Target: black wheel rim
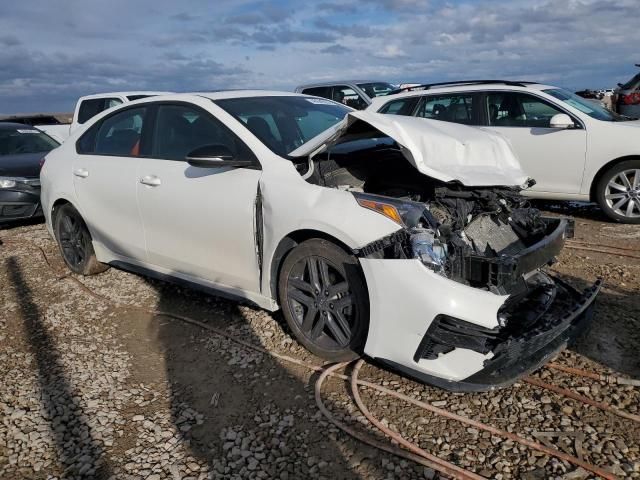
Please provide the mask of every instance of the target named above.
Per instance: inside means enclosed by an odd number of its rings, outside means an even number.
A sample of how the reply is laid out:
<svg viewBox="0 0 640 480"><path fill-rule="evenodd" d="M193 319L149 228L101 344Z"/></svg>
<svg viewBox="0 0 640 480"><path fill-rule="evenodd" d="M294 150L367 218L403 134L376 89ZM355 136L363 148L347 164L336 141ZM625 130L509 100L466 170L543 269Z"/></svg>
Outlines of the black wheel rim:
<svg viewBox="0 0 640 480"><path fill-rule="evenodd" d="M65 261L72 266L79 267L85 260L87 256L87 246L88 240L84 226L78 218L69 215L65 215L60 219L59 240Z"/></svg>
<svg viewBox="0 0 640 480"><path fill-rule="evenodd" d="M307 339L319 347L328 350L340 350L349 346L354 334L357 330L358 314L350 287L346 278L331 262L324 258L316 256L309 256L296 263L291 270L288 277L288 300L290 311L302 333Z"/></svg>

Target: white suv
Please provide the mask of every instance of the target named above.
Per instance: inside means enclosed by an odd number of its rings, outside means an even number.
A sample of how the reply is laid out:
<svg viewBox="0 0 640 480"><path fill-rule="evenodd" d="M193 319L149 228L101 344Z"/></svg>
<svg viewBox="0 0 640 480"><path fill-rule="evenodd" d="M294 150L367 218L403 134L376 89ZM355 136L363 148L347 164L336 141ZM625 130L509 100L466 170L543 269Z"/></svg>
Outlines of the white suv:
<svg viewBox="0 0 640 480"><path fill-rule="evenodd" d="M404 115L477 126L502 134L509 139L526 173L537 181L536 185L525 193L533 197L550 199L595 201L612 220L629 223L640 223L640 121L617 114L561 88L536 83L492 80L423 85L403 90L387 96L374 99L368 110L387 114Z"/></svg>

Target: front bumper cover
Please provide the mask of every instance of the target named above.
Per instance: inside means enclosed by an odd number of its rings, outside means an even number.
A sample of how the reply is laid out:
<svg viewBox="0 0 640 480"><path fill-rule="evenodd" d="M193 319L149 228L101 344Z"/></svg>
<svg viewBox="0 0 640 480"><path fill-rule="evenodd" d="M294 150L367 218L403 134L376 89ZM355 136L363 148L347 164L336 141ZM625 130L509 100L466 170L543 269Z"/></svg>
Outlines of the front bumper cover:
<svg viewBox="0 0 640 480"><path fill-rule="evenodd" d="M0 190L0 223L10 222L16 220L27 219L41 217L43 213L40 201L40 188L26 185L21 185L13 189L4 189Z"/></svg>
<svg viewBox="0 0 640 480"><path fill-rule="evenodd" d="M515 382L519 378L539 368L558 352L563 349L583 331L587 328L593 316L594 301L602 285L602 281L598 280L593 286L580 293L560 280L555 279L558 295L545 311L538 316L531 327L522 329L520 333L513 331L495 343L492 349L493 356L485 361L481 370L462 380L451 380L427 374L384 358L375 358L380 362L414 379L452 391L461 392L485 391L507 386ZM510 321L517 322L518 318L514 318Z"/></svg>

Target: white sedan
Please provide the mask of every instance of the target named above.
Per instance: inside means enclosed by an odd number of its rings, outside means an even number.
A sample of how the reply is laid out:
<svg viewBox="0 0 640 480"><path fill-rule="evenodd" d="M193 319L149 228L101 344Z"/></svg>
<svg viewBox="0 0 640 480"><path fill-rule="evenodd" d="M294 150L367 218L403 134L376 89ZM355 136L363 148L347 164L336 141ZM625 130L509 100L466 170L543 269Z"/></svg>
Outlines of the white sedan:
<svg viewBox="0 0 640 480"><path fill-rule="evenodd" d="M526 208L519 186L528 182L506 140L472 127L435 122L427 129L423 120L355 111L329 100L295 94L258 91L169 95L135 101L97 115L48 156L41 174L43 207L49 232L58 241L63 258L71 271L86 275L101 272L109 264L163 279L188 282L205 289L238 297L272 311L281 308L294 336L314 354L334 362L364 354L417 379L452 389L479 390L506 384L539 365L564 346L589 319L598 284L581 295L541 270L557 256L572 225L565 219L542 218L537 210Z"/></svg>

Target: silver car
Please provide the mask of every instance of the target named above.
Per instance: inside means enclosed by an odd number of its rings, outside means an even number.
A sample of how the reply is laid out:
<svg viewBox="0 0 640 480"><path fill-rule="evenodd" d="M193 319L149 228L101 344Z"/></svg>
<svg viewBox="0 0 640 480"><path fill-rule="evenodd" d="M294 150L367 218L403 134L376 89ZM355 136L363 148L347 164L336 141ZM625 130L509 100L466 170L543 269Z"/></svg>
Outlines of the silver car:
<svg viewBox="0 0 640 480"><path fill-rule="evenodd" d="M618 113L627 116L635 118L640 118L640 73L638 73L630 80L624 84L620 84L619 88L615 92L614 100ZM635 65L640 67L640 63Z"/></svg>
<svg viewBox="0 0 640 480"><path fill-rule="evenodd" d="M330 99L358 110L363 110L369 106L375 97L387 95L397 88L390 83L370 80L344 80L342 81L333 81L316 83L303 85L296 87L295 92Z"/></svg>

